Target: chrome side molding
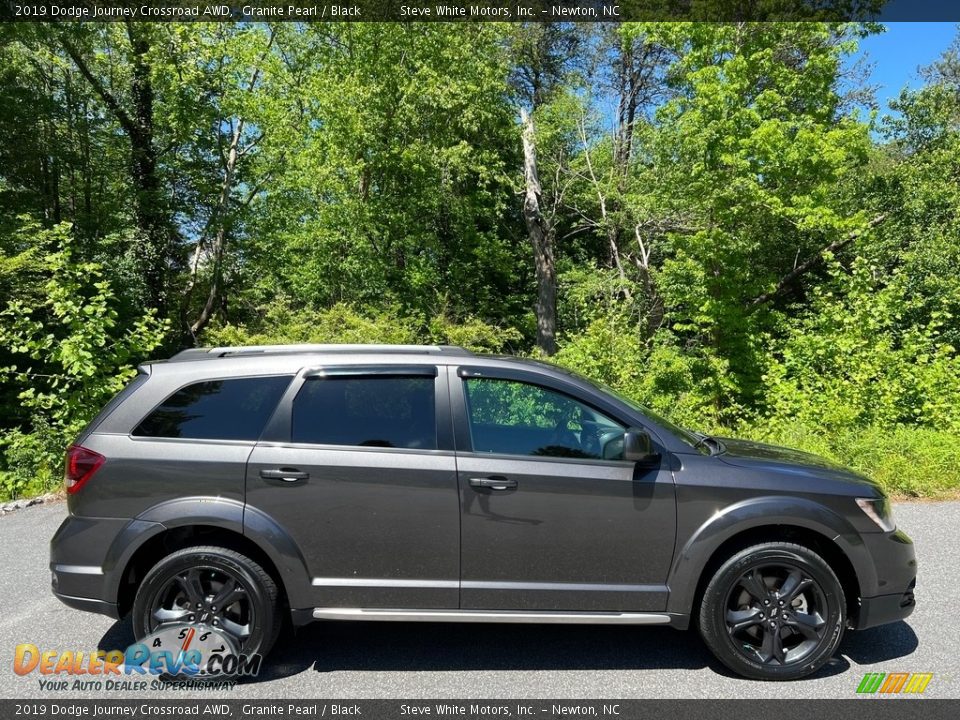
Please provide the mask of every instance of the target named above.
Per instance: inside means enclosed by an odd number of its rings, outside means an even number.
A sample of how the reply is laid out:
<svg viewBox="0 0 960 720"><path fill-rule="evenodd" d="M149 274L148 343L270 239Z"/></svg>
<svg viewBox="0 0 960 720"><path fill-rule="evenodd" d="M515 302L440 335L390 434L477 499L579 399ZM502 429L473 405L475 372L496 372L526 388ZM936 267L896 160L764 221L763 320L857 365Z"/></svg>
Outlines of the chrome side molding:
<svg viewBox="0 0 960 720"><path fill-rule="evenodd" d="M416 622L515 623L604 624L664 625L671 623L670 615L659 613L585 612L473 610L429 610L362 608L314 608L312 617L317 620L350 620Z"/></svg>

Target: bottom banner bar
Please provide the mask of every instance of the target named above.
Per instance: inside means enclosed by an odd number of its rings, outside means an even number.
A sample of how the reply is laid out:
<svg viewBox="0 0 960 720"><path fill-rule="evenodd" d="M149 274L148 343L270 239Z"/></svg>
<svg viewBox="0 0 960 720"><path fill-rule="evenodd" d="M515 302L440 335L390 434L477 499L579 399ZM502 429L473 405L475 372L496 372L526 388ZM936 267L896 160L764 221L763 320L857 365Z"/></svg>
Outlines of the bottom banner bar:
<svg viewBox="0 0 960 720"><path fill-rule="evenodd" d="M295 700L103 700L0 700L0 718L144 718L224 718L242 720L261 718L374 718L378 719L445 718L487 719L492 718L556 718L589 717L613 720L709 720L726 718L768 720L808 720L813 712L819 720L879 720L909 718L928 720L959 717L960 700L887 699L838 700L554 700Z"/></svg>

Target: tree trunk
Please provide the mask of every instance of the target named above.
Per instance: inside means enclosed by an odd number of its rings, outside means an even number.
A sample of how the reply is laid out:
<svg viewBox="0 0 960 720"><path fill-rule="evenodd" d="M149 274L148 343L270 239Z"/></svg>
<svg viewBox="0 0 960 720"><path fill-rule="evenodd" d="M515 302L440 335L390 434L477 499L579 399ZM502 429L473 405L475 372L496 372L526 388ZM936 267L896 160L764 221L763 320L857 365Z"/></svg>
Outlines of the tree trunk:
<svg viewBox="0 0 960 720"><path fill-rule="evenodd" d="M137 34L132 24L128 23L127 30L133 56L131 86L132 116L133 127L129 137L131 148L131 169L135 191L134 213L141 247L145 280L150 301L162 318L166 315L167 303L166 279L168 262L171 256L170 229L157 173L157 154L154 142L153 109L154 94L146 57L150 45L141 34Z"/></svg>
<svg viewBox="0 0 960 720"><path fill-rule="evenodd" d="M627 192L635 121L637 109L639 75L634 66L634 41L622 40L619 49L619 56L615 63L616 80L618 91L617 122L613 139L613 170L616 182L616 192L609 197L607 210L613 217L613 222L607 221L606 228L611 261L620 269L619 248L621 244L621 228L619 214L622 199Z"/></svg>
<svg viewBox="0 0 960 720"><path fill-rule="evenodd" d="M537 286L536 316L537 322L537 345L548 357L556 352L556 274L554 248L554 230L551 222L542 212L541 202L542 190L538 176L535 131L533 120L526 110L521 108L524 178L525 186L523 208L524 219L534 255Z"/></svg>
<svg viewBox="0 0 960 720"><path fill-rule="evenodd" d="M134 25L128 22L126 26L131 49L132 61L130 90L131 106L129 113L92 70L67 34L59 33L57 38L82 75L116 118L127 136L130 144L130 171L135 194L133 211L149 303L164 317L167 313L166 280L168 264L172 253L172 223L168 215L157 172L158 156L154 143L153 104L154 96L147 57L150 46L143 34L136 31Z"/></svg>
<svg viewBox="0 0 960 720"><path fill-rule="evenodd" d="M190 331L193 338L206 327L217 309L220 296L224 257L227 239L227 230L230 196L233 186L237 163L239 156L239 146L244 126L244 121L241 117L235 124L225 162L220 192L215 210L216 225L211 252L213 259L212 277L207 299L196 321L191 324ZM198 268L201 245L198 243L193 264L193 275L190 288L192 290Z"/></svg>

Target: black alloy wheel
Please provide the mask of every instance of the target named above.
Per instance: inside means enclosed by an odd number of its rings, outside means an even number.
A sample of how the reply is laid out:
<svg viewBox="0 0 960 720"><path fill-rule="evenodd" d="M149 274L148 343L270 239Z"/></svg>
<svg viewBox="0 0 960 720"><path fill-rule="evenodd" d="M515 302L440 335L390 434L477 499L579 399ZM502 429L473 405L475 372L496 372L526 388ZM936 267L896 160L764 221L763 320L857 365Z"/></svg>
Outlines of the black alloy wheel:
<svg viewBox="0 0 960 720"><path fill-rule="evenodd" d="M257 563L238 552L220 547L186 547L162 559L148 572L137 592L133 609L133 628L138 641L169 626L192 625L214 628L230 637L238 650L247 655L258 653L266 655L281 629L277 585L271 576Z"/></svg>
<svg viewBox="0 0 960 720"><path fill-rule="evenodd" d="M727 629L739 651L752 660L758 660L764 664L783 665L801 662L819 646L828 628L823 614L827 605L822 590L813 579L799 567L786 564L778 564L752 568L742 575L733 585L728 596L726 616Z"/></svg>
<svg viewBox="0 0 960 720"><path fill-rule="evenodd" d="M841 584L828 564L811 549L790 543L766 543L742 550L731 557L715 573L704 592L700 612L700 628L706 644L728 668L744 676L756 679L779 680L797 679L814 673L830 659L839 644L845 623L845 599Z"/></svg>

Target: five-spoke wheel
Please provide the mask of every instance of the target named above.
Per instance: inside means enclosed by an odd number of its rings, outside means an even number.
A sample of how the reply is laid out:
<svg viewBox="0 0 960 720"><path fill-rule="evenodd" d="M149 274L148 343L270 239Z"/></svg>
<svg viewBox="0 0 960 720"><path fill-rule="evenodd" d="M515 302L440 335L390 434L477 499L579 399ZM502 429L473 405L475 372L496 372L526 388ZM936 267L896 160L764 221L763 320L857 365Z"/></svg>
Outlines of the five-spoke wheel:
<svg viewBox="0 0 960 720"><path fill-rule="evenodd" d="M700 616L701 631L709 647L723 663L740 674L759 679L793 679L813 673L829 660L839 643L844 627L845 598L840 583L827 563L816 553L805 547L787 543L767 543L746 549L734 555L719 568L704 592Z"/></svg>
<svg viewBox="0 0 960 720"><path fill-rule="evenodd" d="M166 556L148 572L136 595L133 611L134 633L141 639L168 626L181 625L194 625L214 628L230 637L244 654L265 654L273 643L280 628L276 583L260 565L240 553L224 548L211 546L185 548Z"/></svg>

